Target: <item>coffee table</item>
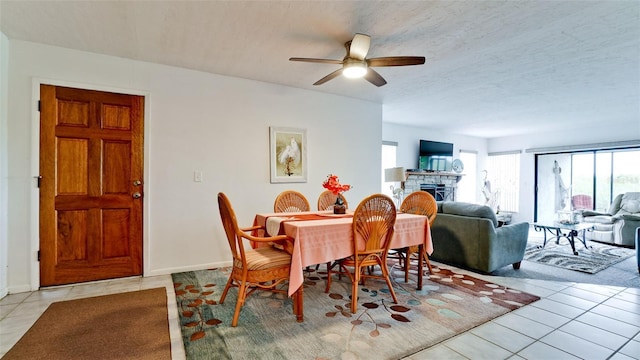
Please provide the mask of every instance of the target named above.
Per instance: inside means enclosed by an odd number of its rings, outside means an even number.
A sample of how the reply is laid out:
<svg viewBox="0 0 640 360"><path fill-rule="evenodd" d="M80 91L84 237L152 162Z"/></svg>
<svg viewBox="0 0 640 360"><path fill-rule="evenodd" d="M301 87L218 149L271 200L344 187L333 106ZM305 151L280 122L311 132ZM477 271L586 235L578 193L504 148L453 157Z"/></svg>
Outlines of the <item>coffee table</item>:
<svg viewBox="0 0 640 360"><path fill-rule="evenodd" d="M556 244L559 244L560 238L566 238L570 244L574 255L579 255L575 248L575 241L576 239L583 243L584 247L588 248L585 237L585 232L593 229L594 225L586 223L567 224L558 222L554 222L552 225L537 223L533 224L535 231L542 231L544 235L544 242L542 247L544 248L548 240L547 237L547 232L553 236L549 240L556 238ZM581 236L579 236L579 232L581 232Z"/></svg>

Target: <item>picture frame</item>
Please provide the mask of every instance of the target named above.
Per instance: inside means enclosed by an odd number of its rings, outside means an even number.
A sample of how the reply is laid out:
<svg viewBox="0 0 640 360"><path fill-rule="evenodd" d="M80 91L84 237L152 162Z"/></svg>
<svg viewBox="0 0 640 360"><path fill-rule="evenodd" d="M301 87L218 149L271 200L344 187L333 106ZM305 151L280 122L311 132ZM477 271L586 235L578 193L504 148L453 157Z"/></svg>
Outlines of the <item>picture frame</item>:
<svg viewBox="0 0 640 360"><path fill-rule="evenodd" d="M286 183L307 182L307 144L306 129L283 127L270 127L270 179L271 183Z"/></svg>

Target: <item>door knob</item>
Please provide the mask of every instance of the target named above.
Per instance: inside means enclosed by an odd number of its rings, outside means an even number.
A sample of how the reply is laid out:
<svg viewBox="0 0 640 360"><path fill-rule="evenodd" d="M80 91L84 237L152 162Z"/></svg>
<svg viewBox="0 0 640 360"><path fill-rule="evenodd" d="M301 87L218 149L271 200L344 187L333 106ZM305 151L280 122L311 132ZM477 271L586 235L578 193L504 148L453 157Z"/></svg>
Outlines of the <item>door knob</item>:
<svg viewBox="0 0 640 360"><path fill-rule="evenodd" d="M132 194L132 196L134 199L138 199L142 197L140 196L142 196L140 192L136 192Z"/></svg>

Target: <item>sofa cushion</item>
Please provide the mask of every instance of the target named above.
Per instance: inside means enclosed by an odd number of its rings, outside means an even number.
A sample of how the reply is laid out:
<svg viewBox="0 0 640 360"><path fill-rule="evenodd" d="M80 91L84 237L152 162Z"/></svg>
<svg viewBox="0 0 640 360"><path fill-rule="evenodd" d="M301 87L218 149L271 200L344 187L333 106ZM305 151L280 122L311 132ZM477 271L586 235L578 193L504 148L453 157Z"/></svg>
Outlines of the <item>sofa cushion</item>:
<svg viewBox="0 0 640 360"><path fill-rule="evenodd" d="M630 192L624 194L621 200L619 213L628 214L640 213L640 192Z"/></svg>
<svg viewBox="0 0 640 360"><path fill-rule="evenodd" d="M611 204L609 208L607 209L607 213L610 215L614 215L618 212L620 208L620 204L622 200L623 194L618 194L614 199Z"/></svg>
<svg viewBox="0 0 640 360"><path fill-rule="evenodd" d="M494 227L498 227L498 221L496 215L491 207L483 205L480 205L462 202L451 202L447 201L442 203L442 213L464 216L473 217L485 218L490 220L494 223Z"/></svg>

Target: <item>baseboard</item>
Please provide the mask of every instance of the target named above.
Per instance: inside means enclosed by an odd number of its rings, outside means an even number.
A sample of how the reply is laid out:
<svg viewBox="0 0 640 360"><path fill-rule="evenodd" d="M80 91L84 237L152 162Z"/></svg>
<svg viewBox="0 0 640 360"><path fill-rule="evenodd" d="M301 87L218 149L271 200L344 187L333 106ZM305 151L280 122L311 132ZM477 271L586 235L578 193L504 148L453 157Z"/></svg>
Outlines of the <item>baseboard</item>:
<svg viewBox="0 0 640 360"><path fill-rule="evenodd" d="M28 285L21 285L23 286L9 287L7 290L7 294L14 294L18 293L31 292L32 290L30 286Z"/></svg>
<svg viewBox="0 0 640 360"><path fill-rule="evenodd" d="M180 267L168 268L151 270L143 275L145 277L164 275L169 275L173 273L202 270L205 269L224 267L231 266L233 261L225 261L223 262L210 263Z"/></svg>

